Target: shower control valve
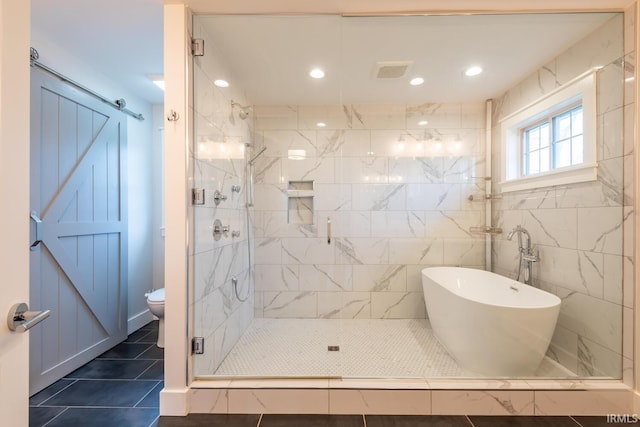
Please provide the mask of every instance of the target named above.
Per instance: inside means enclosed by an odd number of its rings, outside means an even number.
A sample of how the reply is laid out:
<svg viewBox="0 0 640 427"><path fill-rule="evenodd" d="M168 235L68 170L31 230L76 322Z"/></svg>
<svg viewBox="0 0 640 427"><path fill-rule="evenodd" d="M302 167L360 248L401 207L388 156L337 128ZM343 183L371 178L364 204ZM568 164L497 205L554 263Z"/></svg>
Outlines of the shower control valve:
<svg viewBox="0 0 640 427"><path fill-rule="evenodd" d="M525 250L523 254L523 258L525 261L532 262L536 262L540 261L539 253L538 248L534 247L528 251Z"/></svg>
<svg viewBox="0 0 640 427"><path fill-rule="evenodd" d="M217 241L223 236L226 238L230 229L230 226L226 226L222 225L222 222L218 219L217 218L214 222L213 231L214 240Z"/></svg>
<svg viewBox="0 0 640 427"><path fill-rule="evenodd" d="M219 190L216 190L214 193L213 199L216 206L220 204L221 201L223 201L227 200L227 196L223 195Z"/></svg>
<svg viewBox="0 0 640 427"><path fill-rule="evenodd" d="M231 232L231 236L232 238L236 238L240 236L240 231L239 231L236 230Z"/></svg>

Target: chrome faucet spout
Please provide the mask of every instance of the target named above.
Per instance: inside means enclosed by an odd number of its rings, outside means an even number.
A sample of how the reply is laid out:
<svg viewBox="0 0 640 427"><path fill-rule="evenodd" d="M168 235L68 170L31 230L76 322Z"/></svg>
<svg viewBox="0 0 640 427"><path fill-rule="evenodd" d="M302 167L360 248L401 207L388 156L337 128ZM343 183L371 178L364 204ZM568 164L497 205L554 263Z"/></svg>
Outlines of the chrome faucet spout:
<svg viewBox="0 0 640 427"><path fill-rule="evenodd" d="M521 273L524 273L524 282L528 285L532 285L532 276L531 272L532 268L532 263L539 261L539 257L533 253L531 245L531 237L528 231L521 225L518 225L507 234L507 240L511 240L514 234L518 234L518 250L520 255L519 258L518 271L516 280L520 280ZM523 234L525 235L526 241L524 245L522 239Z"/></svg>

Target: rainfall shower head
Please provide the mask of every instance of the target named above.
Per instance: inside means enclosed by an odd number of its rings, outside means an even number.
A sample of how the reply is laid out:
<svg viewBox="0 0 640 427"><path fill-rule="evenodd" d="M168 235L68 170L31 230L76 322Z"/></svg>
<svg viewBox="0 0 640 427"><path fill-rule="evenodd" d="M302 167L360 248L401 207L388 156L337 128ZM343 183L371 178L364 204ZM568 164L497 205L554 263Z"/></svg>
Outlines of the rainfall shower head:
<svg viewBox="0 0 640 427"><path fill-rule="evenodd" d="M244 120L248 117L250 112L251 112L252 108L251 106L243 106L240 104L232 100L231 103L231 108L238 107L239 109L238 115L240 119Z"/></svg>

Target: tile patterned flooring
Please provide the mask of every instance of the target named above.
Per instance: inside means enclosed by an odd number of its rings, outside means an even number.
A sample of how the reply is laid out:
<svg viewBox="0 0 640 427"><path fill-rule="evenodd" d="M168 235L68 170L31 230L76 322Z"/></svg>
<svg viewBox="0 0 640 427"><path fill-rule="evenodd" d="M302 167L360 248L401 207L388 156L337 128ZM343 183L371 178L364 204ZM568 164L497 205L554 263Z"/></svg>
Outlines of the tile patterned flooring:
<svg viewBox="0 0 640 427"><path fill-rule="evenodd" d="M513 427L597 427L611 426L604 417L598 417L458 416L303 415L251 414L218 415L192 414L185 417L159 417L159 393L163 386L164 371L163 350L156 347L157 322L153 322L129 336L127 340L30 398L30 427L68 427L72 426L95 427L198 427L203 426L248 427Z"/></svg>
<svg viewBox="0 0 640 427"><path fill-rule="evenodd" d="M310 377L391 378L446 378L471 377L476 376L462 369L435 337L428 319L285 319L255 318L214 374L224 376ZM573 373L546 357L534 376L548 378L560 378L575 377ZM339 352L327 352L328 345L339 345ZM210 372L197 372L198 375L206 375Z"/></svg>
<svg viewBox="0 0 640 427"><path fill-rule="evenodd" d="M99 426L146 427L157 425L159 412L159 392L163 388L164 370L164 351L155 345L157 336L157 322L153 322L128 336L127 340L38 393L30 398L30 427L87 426Z"/></svg>

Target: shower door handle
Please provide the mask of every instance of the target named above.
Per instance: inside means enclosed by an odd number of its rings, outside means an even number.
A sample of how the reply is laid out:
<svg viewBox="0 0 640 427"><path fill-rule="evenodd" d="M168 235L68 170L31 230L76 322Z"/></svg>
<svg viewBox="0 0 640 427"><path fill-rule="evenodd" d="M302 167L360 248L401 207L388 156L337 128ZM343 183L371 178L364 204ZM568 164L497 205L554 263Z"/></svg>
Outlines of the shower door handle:
<svg viewBox="0 0 640 427"><path fill-rule="evenodd" d="M331 221L330 217L327 217L327 244L330 245L331 243Z"/></svg>

